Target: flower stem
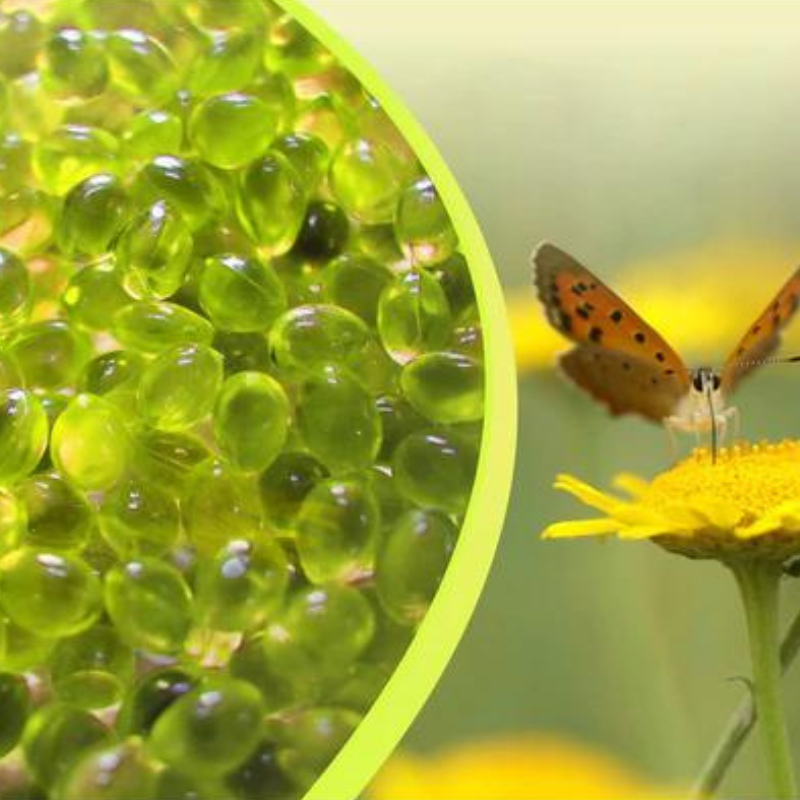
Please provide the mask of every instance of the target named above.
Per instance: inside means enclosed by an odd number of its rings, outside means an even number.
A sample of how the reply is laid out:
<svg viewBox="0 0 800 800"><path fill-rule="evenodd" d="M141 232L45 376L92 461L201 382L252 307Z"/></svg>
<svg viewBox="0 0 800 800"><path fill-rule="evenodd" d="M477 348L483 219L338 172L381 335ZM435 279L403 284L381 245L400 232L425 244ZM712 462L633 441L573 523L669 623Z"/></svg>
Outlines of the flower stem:
<svg viewBox="0 0 800 800"><path fill-rule="evenodd" d="M798 797L783 710L780 681L781 669L778 642L778 620L779 586L782 573L780 564L754 560L736 562L731 564L738 583L744 607L748 628L753 675L752 692L760 728L765 761L772 785L772 796L779 800L791 800Z"/></svg>
<svg viewBox="0 0 800 800"><path fill-rule="evenodd" d="M716 792L744 742L750 733L756 721L756 714L752 696L748 694L740 703L730 718L694 784L691 796L695 798L709 798ZM800 652L800 611L791 623L781 644L780 653L781 670L786 671Z"/></svg>

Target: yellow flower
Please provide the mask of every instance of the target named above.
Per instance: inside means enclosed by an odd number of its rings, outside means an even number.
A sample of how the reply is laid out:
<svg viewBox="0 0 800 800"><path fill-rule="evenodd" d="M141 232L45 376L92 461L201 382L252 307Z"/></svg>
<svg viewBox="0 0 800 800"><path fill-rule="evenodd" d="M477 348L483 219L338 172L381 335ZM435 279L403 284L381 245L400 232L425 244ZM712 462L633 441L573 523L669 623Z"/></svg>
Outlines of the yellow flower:
<svg viewBox="0 0 800 800"><path fill-rule="evenodd" d="M714 464L708 450L701 449L649 482L627 474L619 475L614 482L628 497L623 497L602 492L571 476L560 475L555 486L572 494L586 504L603 512L604 517L552 524L542 534L548 538L590 536L617 533L621 539L651 539L666 548L692 557L728 559L746 556L773 561L782 561L800 552L800 441L790 440L780 443L740 444L720 451Z"/></svg>
<svg viewBox="0 0 800 800"><path fill-rule="evenodd" d="M531 800L546 798L553 800L628 800L676 796L654 786L614 759L578 744L552 738L528 735L467 743L427 758L400 753L389 760L372 784L368 796L373 800Z"/></svg>
<svg viewBox="0 0 800 800"><path fill-rule="evenodd" d="M661 254L624 264L611 276L586 261L586 266L606 277L611 288L629 302L638 313L670 342L691 366L700 363L719 364L733 348L748 326L786 279L796 264L797 250L795 243L726 240L705 243L689 249ZM557 355L568 347L568 342L548 325L531 285L508 292L507 305L518 368L521 373L554 367ZM800 346L800 325L789 331L784 345L793 352ZM568 243L560 243L568 250Z"/></svg>

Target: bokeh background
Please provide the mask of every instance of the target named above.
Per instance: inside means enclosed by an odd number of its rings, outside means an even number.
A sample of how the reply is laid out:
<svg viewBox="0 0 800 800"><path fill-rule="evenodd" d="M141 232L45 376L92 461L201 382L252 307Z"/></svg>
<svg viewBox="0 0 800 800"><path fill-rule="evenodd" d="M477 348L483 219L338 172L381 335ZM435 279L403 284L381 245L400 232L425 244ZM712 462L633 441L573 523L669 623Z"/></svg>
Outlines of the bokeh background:
<svg viewBox="0 0 800 800"><path fill-rule="evenodd" d="M649 476L669 463L664 431L634 419L615 420L560 378L551 367L558 340L544 326L529 283L529 251L541 239L556 242L608 280L693 363L719 364L800 258L800 4L774 2L578 2L557 0L306 0L371 61L422 121L459 180L483 228L508 296L519 358L520 426L516 481L501 546L478 611L442 682L403 742L402 751L435 766L443 749L473 745L447 797L468 795L470 763L501 772L532 757L534 778L555 770L555 783L537 791L532 782L521 796L548 796L594 756L608 757L646 786L669 791L689 785L744 688L725 679L748 671L744 634L732 580L718 565L687 562L648 543L541 542L537 534L550 521L583 515L574 501L551 490L552 476L565 470L601 486L622 469ZM746 383L738 399L747 438L800 436L800 367L765 367ZM724 786L728 794L756 798L763 783L756 742L749 742ZM800 755L800 667L786 679L796 749ZM376 795L399 800L405 792L399 767L374 788ZM785 593L787 616L800 609L800 580ZM800 320L786 347L800 353ZM429 797L435 797L435 769L430 774Z"/></svg>

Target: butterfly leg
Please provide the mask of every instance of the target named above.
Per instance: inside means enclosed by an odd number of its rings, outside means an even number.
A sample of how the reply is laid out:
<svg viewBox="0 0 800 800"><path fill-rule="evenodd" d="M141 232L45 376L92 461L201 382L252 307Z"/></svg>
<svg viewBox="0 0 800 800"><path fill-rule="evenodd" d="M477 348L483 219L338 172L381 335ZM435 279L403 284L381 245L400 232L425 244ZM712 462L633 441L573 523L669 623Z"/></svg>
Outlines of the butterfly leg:
<svg viewBox="0 0 800 800"><path fill-rule="evenodd" d="M678 445L676 431L678 428L675 417L670 416L664 418L663 422L669 443L670 449L670 456L671 462L676 462L678 459Z"/></svg>

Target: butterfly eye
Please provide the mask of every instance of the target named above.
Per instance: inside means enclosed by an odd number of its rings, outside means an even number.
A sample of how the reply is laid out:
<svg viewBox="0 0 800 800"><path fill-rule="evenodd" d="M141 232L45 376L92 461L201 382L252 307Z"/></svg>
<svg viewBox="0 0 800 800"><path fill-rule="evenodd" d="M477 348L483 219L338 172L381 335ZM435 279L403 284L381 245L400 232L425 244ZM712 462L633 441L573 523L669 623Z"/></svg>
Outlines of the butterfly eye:
<svg viewBox="0 0 800 800"><path fill-rule="evenodd" d="M713 388L714 390L718 390L720 388L721 384L721 379L719 375L715 373L713 376L712 381Z"/></svg>
<svg viewBox="0 0 800 800"><path fill-rule="evenodd" d="M693 388L699 392L703 392L703 378L702 373L699 372L694 375L692 382Z"/></svg>

